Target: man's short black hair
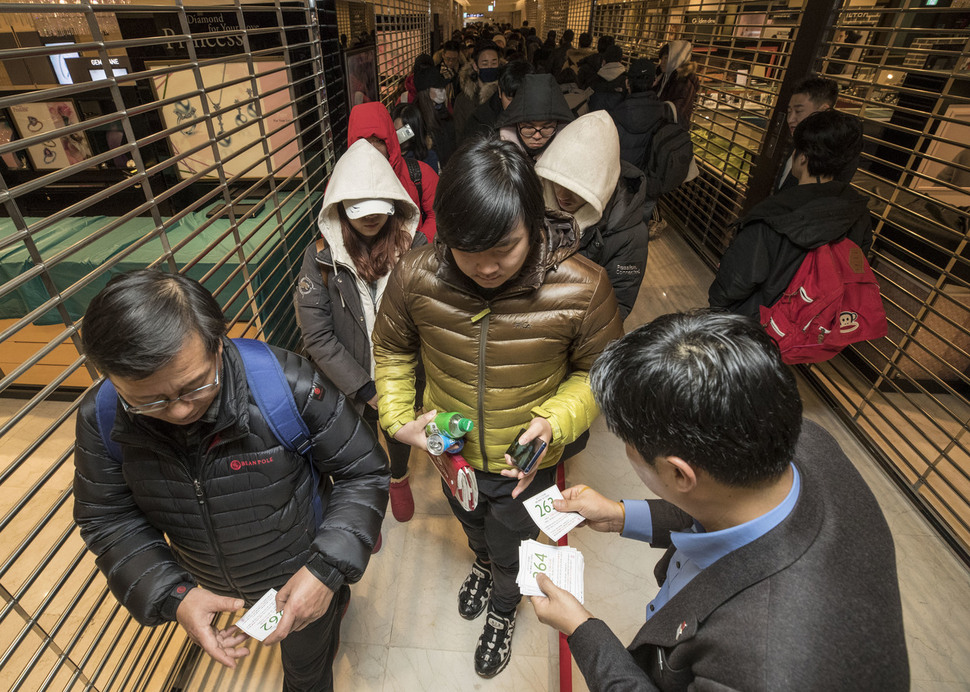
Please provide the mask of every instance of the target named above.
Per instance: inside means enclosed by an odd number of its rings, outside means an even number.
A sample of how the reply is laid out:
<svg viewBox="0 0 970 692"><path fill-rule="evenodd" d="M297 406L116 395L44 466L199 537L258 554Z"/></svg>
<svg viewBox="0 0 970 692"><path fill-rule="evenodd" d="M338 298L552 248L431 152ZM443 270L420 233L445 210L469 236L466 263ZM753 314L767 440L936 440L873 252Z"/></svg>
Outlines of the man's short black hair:
<svg viewBox="0 0 970 692"><path fill-rule="evenodd" d="M226 330L223 312L213 296L199 282L179 274L163 272L155 269L143 269L125 273L113 278L90 302L82 322L82 346L87 357L101 373L137 380L151 376L166 365L179 353L187 336L194 332L201 337L208 353L215 353Z"/></svg>
<svg viewBox="0 0 970 692"><path fill-rule="evenodd" d="M460 52L461 46L456 40L450 40L443 43L442 50L444 52Z"/></svg>
<svg viewBox="0 0 970 692"><path fill-rule="evenodd" d="M835 107L837 101L839 90L838 84L832 80L820 77L809 77L798 82L795 86L792 94L805 94L817 107L826 104L831 108Z"/></svg>
<svg viewBox="0 0 970 692"><path fill-rule="evenodd" d="M597 53L605 53L608 47L615 43L614 37L610 35L601 35L597 41Z"/></svg>
<svg viewBox="0 0 970 692"><path fill-rule="evenodd" d="M523 81L524 76L530 74L534 74L535 70L534 66L526 60L512 60L501 66L498 73L498 87L502 94L508 98L514 98L518 91Z"/></svg>
<svg viewBox="0 0 970 692"><path fill-rule="evenodd" d="M589 32L584 32L579 35L578 44L580 48L589 48L592 44L592 36Z"/></svg>
<svg viewBox="0 0 970 692"><path fill-rule="evenodd" d="M604 63L622 62L623 56L623 52L621 47L615 44L613 44L607 48L604 54Z"/></svg>
<svg viewBox="0 0 970 692"><path fill-rule="evenodd" d="M563 33L559 45L562 46L570 45L575 35L573 29L566 29Z"/></svg>
<svg viewBox="0 0 970 692"><path fill-rule="evenodd" d="M592 389L610 430L635 449L649 465L659 458L675 456L706 472L711 478L726 485L754 487L778 478L792 459L801 426L802 404L792 371L783 364L776 344L755 320L739 315L701 310L696 312L664 315L630 333L609 346L597 360L591 371Z"/></svg>
<svg viewBox="0 0 970 692"><path fill-rule="evenodd" d="M480 252L492 248L508 235L520 221L527 226L531 238L535 239L545 214L542 185L529 158L516 144L493 137L473 138L454 153L441 173L434 202L438 236L449 248L467 252Z"/></svg>
<svg viewBox="0 0 970 692"><path fill-rule="evenodd" d="M476 43L472 57L473 61L477 64L480 54L486 51L494 51L500 57L502 56L504 51L495 43L490 40L483 40Z"/></svg>
<svg viewBox="0 0 970 692"><path fill-rule="evenodd" d="M796 126L793 136L795 155L804 154L807 159L808 173L813 176L836 176L860 156L862 144L862 126L858 117L832 109L812 113Z"/></svg>

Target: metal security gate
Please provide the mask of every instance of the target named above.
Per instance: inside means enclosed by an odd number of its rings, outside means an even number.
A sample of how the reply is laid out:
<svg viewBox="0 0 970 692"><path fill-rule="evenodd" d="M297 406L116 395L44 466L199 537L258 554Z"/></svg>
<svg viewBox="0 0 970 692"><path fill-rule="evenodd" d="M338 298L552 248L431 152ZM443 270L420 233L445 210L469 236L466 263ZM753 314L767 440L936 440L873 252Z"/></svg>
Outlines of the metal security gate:
<svg viewBox="0 0 970 692"><path fill-rule="evenodd" d="M307 5L277 2L212 6L149 6L84 0L81 4L0 3L0 546L0 688L31 691L48 689L165 690L181 687L181 676L193 654L177 627L140 628L109 594L72 521L74 419L81 395L99 376L78 353L78 332L87 302L117 272L150 265L184 273L203 282L225 308L233 335L249 335L292 347L298 338L291 300L295 264L314 233L314 210L334 160L317 12Z"/></svg>
<svg viewBox="0 0 970 692"><path fill-rule="evenodd" d="M863 161L853 183L869 196L875 231L873 267L879 279L890 324L888 337L805 372L869 443L892 474L966 560L970 561L970 331L970 252L967 247L970 222L970 6L963 2L938 3L907 1L876 7L846 7L835 13L833 25L819 51L815 69L841 84L840 109L860 114L866 131Z"/></svg>
<svg viewBox="0 0 970 692"><path fill-rule="evenodd" d="M970 10L964 1L897 0L877 5L830 1L798 5L780 2L713 3L599 0L592 11L593 34L615 36L627 57L654 56L661 45L673 39L690 40L701 83L690 128L701 175L661 202L663 214L713 267L729 243L732 224L749 207L770 193L770 184L787 153L790 140L783 120L793 84L814 71L837 81L842 89L837 108L859 115L864 124L865 139L862 162L852 185L869 196L876 237L871 260L880 282L890 325L888 337L853 349L826 364L802 368L955 549L970 562L970 458L967 435L970 418L970 268L968 264L968 230L970 226Z"/></svg>
<svg viewBox="0 0 970 692"><path fill-rule="evenodd" d="M430 53L430 5L428 0L378 0L373 4L376 14L379 86L381 101L390 109L396 102L404 87L404 78L412 72L415 59L422 53Z"/></svg>

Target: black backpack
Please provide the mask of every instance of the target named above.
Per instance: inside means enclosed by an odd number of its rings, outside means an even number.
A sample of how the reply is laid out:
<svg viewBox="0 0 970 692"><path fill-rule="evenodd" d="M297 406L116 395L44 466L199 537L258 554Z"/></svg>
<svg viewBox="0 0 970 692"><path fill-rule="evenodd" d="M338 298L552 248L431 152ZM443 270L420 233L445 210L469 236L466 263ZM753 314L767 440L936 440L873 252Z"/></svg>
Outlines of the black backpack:
<svg viewBox="0 0 970 692"><path fill-rule="evenodd" d="M417 205L420 209L423 196L422 183L422 174L418 160L408 157L403 157L407 166L410 178L415 185L417 190L419 201ZM424 213L422 209L422 222L424 219Z"/></svg>
<svg viewBox="0 0 970 692"><path fill-rule="evenodd" d="M693 150L689 131L678 124L676 108L671 102L664 102L668 109L669 116L664 119L653 135L649 149L645 154L641 167L647 179L647 198L655 199L663 194L671 192L687 180L693 159Z"/></svg>

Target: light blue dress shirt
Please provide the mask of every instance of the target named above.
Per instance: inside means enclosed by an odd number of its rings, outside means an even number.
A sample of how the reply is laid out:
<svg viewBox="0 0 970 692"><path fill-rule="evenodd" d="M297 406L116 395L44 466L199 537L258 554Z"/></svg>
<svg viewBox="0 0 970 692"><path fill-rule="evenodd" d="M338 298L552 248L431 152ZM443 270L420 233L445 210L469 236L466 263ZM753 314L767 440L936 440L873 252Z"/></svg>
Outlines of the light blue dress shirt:
<svg viewBox="0 0 970 692"><path fill-rule="evenodd" d="M707 532L696 522L690 531L671 532L671 541L676 549L668 567L666 579L658 594L647 606L646 616L648 620L698 574L703 570L731 552L763 536L783 521L790 513L796 504L800 489L800 474L792 463L793 476L792 487L783 501L770 511L748 522L719 531ZM624 500L625 521L621 536L651 543L652 537L652 522L648 501Z"/></svg>

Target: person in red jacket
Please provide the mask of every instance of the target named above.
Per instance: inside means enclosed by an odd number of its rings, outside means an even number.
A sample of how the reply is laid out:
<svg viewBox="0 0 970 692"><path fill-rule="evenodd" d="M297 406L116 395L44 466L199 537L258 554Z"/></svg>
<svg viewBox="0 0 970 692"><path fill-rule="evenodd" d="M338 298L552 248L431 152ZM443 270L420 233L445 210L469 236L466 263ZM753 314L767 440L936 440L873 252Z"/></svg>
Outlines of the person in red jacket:
<svg viewBox="0 0 970 692"><path fill-rule="evenodd" d="M438 179L437 173L425 163L413 160L408 161L403 157L391 116L384 105L378 102L370 102L354 106L350 112L348 131L348 147L361 139L367 140L387 157L396 175L412 200L421 211L421 221L418 229L427 237L429 242L433 240L436 231L435 214L433 207Z"/></svg>

